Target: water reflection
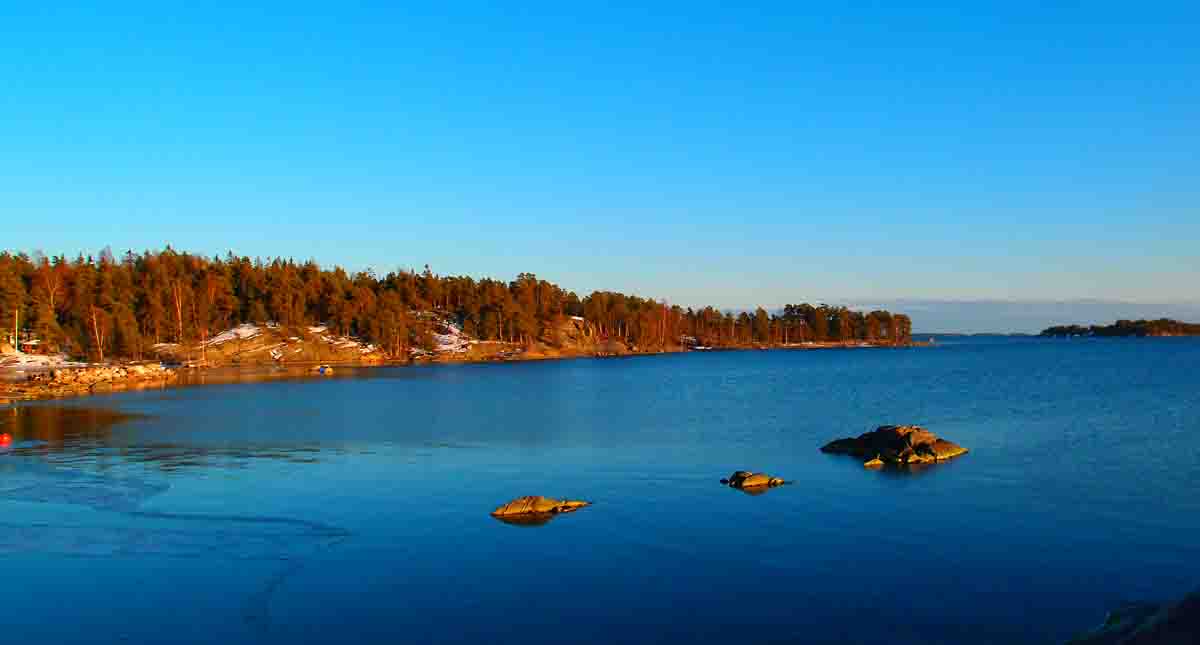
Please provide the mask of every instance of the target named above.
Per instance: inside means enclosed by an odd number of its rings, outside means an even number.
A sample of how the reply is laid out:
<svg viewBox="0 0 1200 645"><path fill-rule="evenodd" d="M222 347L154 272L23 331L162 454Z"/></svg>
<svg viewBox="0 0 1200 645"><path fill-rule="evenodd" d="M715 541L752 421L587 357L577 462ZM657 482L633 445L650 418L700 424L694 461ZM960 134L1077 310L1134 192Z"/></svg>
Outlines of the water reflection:
<svg viewBox="0 0 1200 645"><path fill-rule="evenodd" d="M258 366L233 366L194 370L180 370L177 385L201 385L268 382L272 381L302 379L324 380L349 378L366 374L377 375L380 370L376 367L365 367L348 364L344 365L331 363L336 369L327 374L317 373L312 366L286 366L280 365Z"/></svg>
<svg viewBox="0 0 1200 645"><path fill-rule="evenodd" d="M102 443L110 439L112 426L120 423L144 417L100 407L46 406L13 406L0 411L0 434L9 435L11 448L36 446L49 451L61 451L71 446L83 443Z"/></svg>
<svg viewBox="0 0 1200 645"><path fill-rule="evenodd" d="M531 527L544 526L560 514L553 513L530 513L521 515L498 516L492 515L493 518L505 524L523 527Z"/></svg>
<svg viewBox="0 0 1200 645"><path fill-rule="evenodd" d="M35 404L16 406L0 411L0 453L21 457L39 457L49 464L72 467L101 466L107 469L116 465L149 466L164 472L193 468L241 469L257 459L297 464L317 464L321 452L341 453L345 451L321 446L314 442L284 445L224 444L210 445L143 440L138 434L147 422L156 421L151 416L98 407Z"/></svg>
<svg viewBox="0 0 1200 645"><path fill-rule="evenodd" d="M750 496L760 496L777 487L763 486L756 486L754 487L730 487Z"/></svg>

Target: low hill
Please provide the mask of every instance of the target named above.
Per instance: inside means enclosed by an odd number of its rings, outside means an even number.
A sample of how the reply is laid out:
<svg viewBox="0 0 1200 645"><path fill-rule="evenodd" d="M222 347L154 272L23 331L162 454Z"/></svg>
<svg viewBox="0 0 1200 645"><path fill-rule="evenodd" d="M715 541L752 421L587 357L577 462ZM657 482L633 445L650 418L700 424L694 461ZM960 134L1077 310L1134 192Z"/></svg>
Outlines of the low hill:
<svg viewBox="0 0 1200 645"><path fill-rule="evenodd" d="M1119 320L1110 325L1091 325L1086 327L1079 325L1064 325L1049 327L1041 332L1041 336L1052 337L1091 336L1102 337L1195 336L1200 335L1200 324L1183 322L1171 319L1163 318L1155 320Z"/></svg>

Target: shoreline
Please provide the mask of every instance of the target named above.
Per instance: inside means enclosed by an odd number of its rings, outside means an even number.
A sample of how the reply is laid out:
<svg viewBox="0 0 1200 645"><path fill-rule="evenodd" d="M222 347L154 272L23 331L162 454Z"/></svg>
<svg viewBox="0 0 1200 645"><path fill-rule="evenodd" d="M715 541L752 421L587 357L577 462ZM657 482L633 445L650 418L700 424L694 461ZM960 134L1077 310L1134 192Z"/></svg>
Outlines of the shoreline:
<svg viewBox="0 0 1200 645"><path fill-rule="evenodd" d="M101 364L76 365L22 371L29 375L23 380L0 380L0 406L17 402L67 399L118 392L305 378L331 378L315 370L322 365L332 367L332 377L336 377L338 368L358 370L387 367L413 367L443 365L489 364L619 358L681 354L750 351L793 351L843 349L899 349L930 346L929 342L912 342L900 345L876 343L836 341L763 346L723 346L700 350L675 347L657 351L633 351L609 354L599 353L525 353L503 356L472 357L447 354L414 360L326 361L300 361L285 363L257 363L214 365L201 367L165 366L148 372L134 371L137 367L146 365L146 361L131 361ZM95 378L56 377L56 375L98 374Z"/></svg>

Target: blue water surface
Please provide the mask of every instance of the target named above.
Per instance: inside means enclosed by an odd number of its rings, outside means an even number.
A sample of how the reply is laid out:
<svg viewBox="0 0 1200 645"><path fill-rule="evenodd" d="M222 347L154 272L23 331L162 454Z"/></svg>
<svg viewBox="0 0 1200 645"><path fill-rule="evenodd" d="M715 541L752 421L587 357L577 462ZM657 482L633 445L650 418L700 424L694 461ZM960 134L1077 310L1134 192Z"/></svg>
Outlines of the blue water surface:
<svg viewBox="0 0 1200 645"><path fill-rule="evenodd" d="M0 626L7 642L295 643L299 642L552 643L676 642L1055 643L1098 623L1106 610L1127 601L1176 597L1200 585L1200 343L1193 339L944 339L931 348L728 352L555 362L340 370L332 377L132 392L0 410L15 443L0 455ZM821 444L887 423L918 423L972 450L966 457L917 472L869 471L852 458L821 454ZM497 505L522 494L588 499L595 505L538 527L509 526L488 516ZM717 480L736 469L764 470L795 482L757 497L724 487ZM86 416L80 410L96 408L139 415L132 418Z"/></svg>

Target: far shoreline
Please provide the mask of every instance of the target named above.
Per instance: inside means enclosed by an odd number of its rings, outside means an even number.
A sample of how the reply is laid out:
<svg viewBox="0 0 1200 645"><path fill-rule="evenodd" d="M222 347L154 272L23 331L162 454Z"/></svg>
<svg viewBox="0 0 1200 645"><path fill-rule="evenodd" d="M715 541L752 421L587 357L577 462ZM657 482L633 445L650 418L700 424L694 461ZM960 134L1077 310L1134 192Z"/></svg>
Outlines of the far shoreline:
<svg viewBox="0 0 1200 645"><path fill-rule="evenodd" d="M97 382L87 387L68 388L56 387L46 381L31 381L30 376L51 374L58 370L71 371L123 368L146 362L126 361L57 368L53 367L22 371L28 375L25 380L0 380L0 405L24 402L61 400L132 391L285 380L336 378L338 368L359 370L389 367L422 367L464 365L489 365L590 359L594 360L672 355L762 351L804 351L850 349L903 349L929 346L935 343L914 341L902 344L855 341L834 341L754 346L721 346L700 350L675 347L660 351L635 351L611 354L590 354L586 353L553 355L535 353L502 357L470 358L444 354L431 359L367 361L301 361L282 363L225 364L195 367L180 365L165 365L172 375L168 378L130 379ZM332 368L331 375L319 374L317 369L323 366Z"/></svg>

